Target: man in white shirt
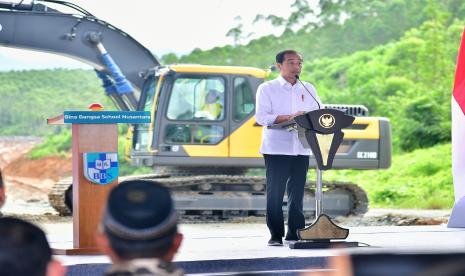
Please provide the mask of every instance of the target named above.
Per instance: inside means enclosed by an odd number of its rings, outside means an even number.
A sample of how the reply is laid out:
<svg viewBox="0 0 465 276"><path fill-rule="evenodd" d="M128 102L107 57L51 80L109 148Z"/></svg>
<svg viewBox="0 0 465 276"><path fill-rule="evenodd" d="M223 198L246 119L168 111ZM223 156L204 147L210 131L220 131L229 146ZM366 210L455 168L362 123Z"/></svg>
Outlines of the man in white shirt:
<svg viewBox="0 0 465 276"><path fill-rule="evenodd" d="M318 97L314 86L304 82L305 88L297 79L301 72L303 59L301 54L293 50L286 50L276 54L276 64L280 72L280 76L274 80L263 83L258 87L256 97L256 122L264 127L260 152L264 156L267 182L266 191L267 198L266 219L271 236L268 245L273 246L282 245L282 238L284 234L284 222L282 208L284 194L287 190L288 200L288 230L285 239L289 241L297 240L297 230L305 227L305 220L303 212L303 205L304 187L309 164L310 149L304 148L300 142L296 131L289 132L284 129L270 129L266 127L275 124L291 120L298 115L320 108L321 103Z"/></svg>

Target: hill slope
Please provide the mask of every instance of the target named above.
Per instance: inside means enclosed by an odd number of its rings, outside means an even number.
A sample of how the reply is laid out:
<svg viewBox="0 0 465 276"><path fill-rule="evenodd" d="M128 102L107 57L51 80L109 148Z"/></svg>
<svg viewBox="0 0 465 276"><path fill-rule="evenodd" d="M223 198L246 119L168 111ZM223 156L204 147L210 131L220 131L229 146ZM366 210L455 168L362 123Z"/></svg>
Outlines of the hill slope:
<svg viewBox="0 0 465 276"><path fill-rule="evenodd" d="M107 98L104 94L104 90L100 87L100 83L93 71L87 70L74 70L56 69L54 70L40 70L20 71L0 72L0 135L30 135L39 136L48 133L59 132L62 127L58 126L46 126L46 119L57 116L66 110L86 110L89 104L95 102L99 102L108 108L114 108Z"/></svg>
<svg viewBox="0 0 465 276"><path fill-rule="evenodd" d="M454 202L453 186L451 168L451 144L446 144L438 145L425 149L420 149L407 153L401 154L394 156L391 168L386 170L372 171L357 171L353 170L329 171L322 176L324 180L332 180L345 181L358 184L365 189L369 196L370 207L409 208L434 209L447 209L452 207ZM309 176L313 177L314 173L310 171Z"/></svg>

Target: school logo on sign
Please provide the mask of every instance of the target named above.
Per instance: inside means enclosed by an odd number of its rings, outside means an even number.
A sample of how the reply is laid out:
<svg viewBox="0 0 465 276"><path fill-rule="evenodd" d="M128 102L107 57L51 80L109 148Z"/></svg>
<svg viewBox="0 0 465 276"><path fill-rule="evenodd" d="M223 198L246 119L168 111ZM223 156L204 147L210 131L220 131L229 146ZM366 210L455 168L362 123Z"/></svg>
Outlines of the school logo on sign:
<svg viewBox="0 0 465 276"><path fill-rule="evenodd" d="M118 156L116 152L96 152L92 153L84 153L83 159L84 165L84 174L85 178L93 183L99 184L103 185L108 184L113 181L118 177Z"/></svg>

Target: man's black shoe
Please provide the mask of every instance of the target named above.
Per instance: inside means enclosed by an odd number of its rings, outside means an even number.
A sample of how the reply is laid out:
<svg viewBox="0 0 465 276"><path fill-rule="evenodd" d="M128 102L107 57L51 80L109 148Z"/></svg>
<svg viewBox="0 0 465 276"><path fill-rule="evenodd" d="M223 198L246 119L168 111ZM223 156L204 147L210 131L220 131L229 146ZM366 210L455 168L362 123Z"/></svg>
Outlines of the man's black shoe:
<svg viewBox="0 0 465 276"><path fill-rule="evenodd" d="M296 241L300 239L296 236L287 236L286 234L285 240L288 241Z"/></svg>
<svg viewBox="0 0 465 276"><path fill-rule="evenodd" d="M274 238L272 237L268 242L268 246L282 246L283 244L282 239L280 238Z"/></svg>

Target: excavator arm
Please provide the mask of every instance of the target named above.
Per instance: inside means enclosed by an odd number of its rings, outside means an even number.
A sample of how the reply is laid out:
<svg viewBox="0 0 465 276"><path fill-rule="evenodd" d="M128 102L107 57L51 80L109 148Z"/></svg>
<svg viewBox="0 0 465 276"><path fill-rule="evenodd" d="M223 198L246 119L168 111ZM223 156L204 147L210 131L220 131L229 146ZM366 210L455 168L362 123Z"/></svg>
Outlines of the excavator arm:
<svg viewBox="0 0 465 276"><path fill-rule="evenodd" d="M160 64L153 54L128 34L112 25L93 16L80 7L68 2L47 0L40 3L33 2L26 4L0 1L0 46L10 47L40 51L63 55L83 62L92 66L103 80L111 80L115 86L115 91L107 90L108 95L112 98L119 108L123 110L136 110L146 76L150 70ZM50 3L59 4L74 8L81 14L63 13L44 4ZM124 77L133 85L126 84Z"/></svg>

